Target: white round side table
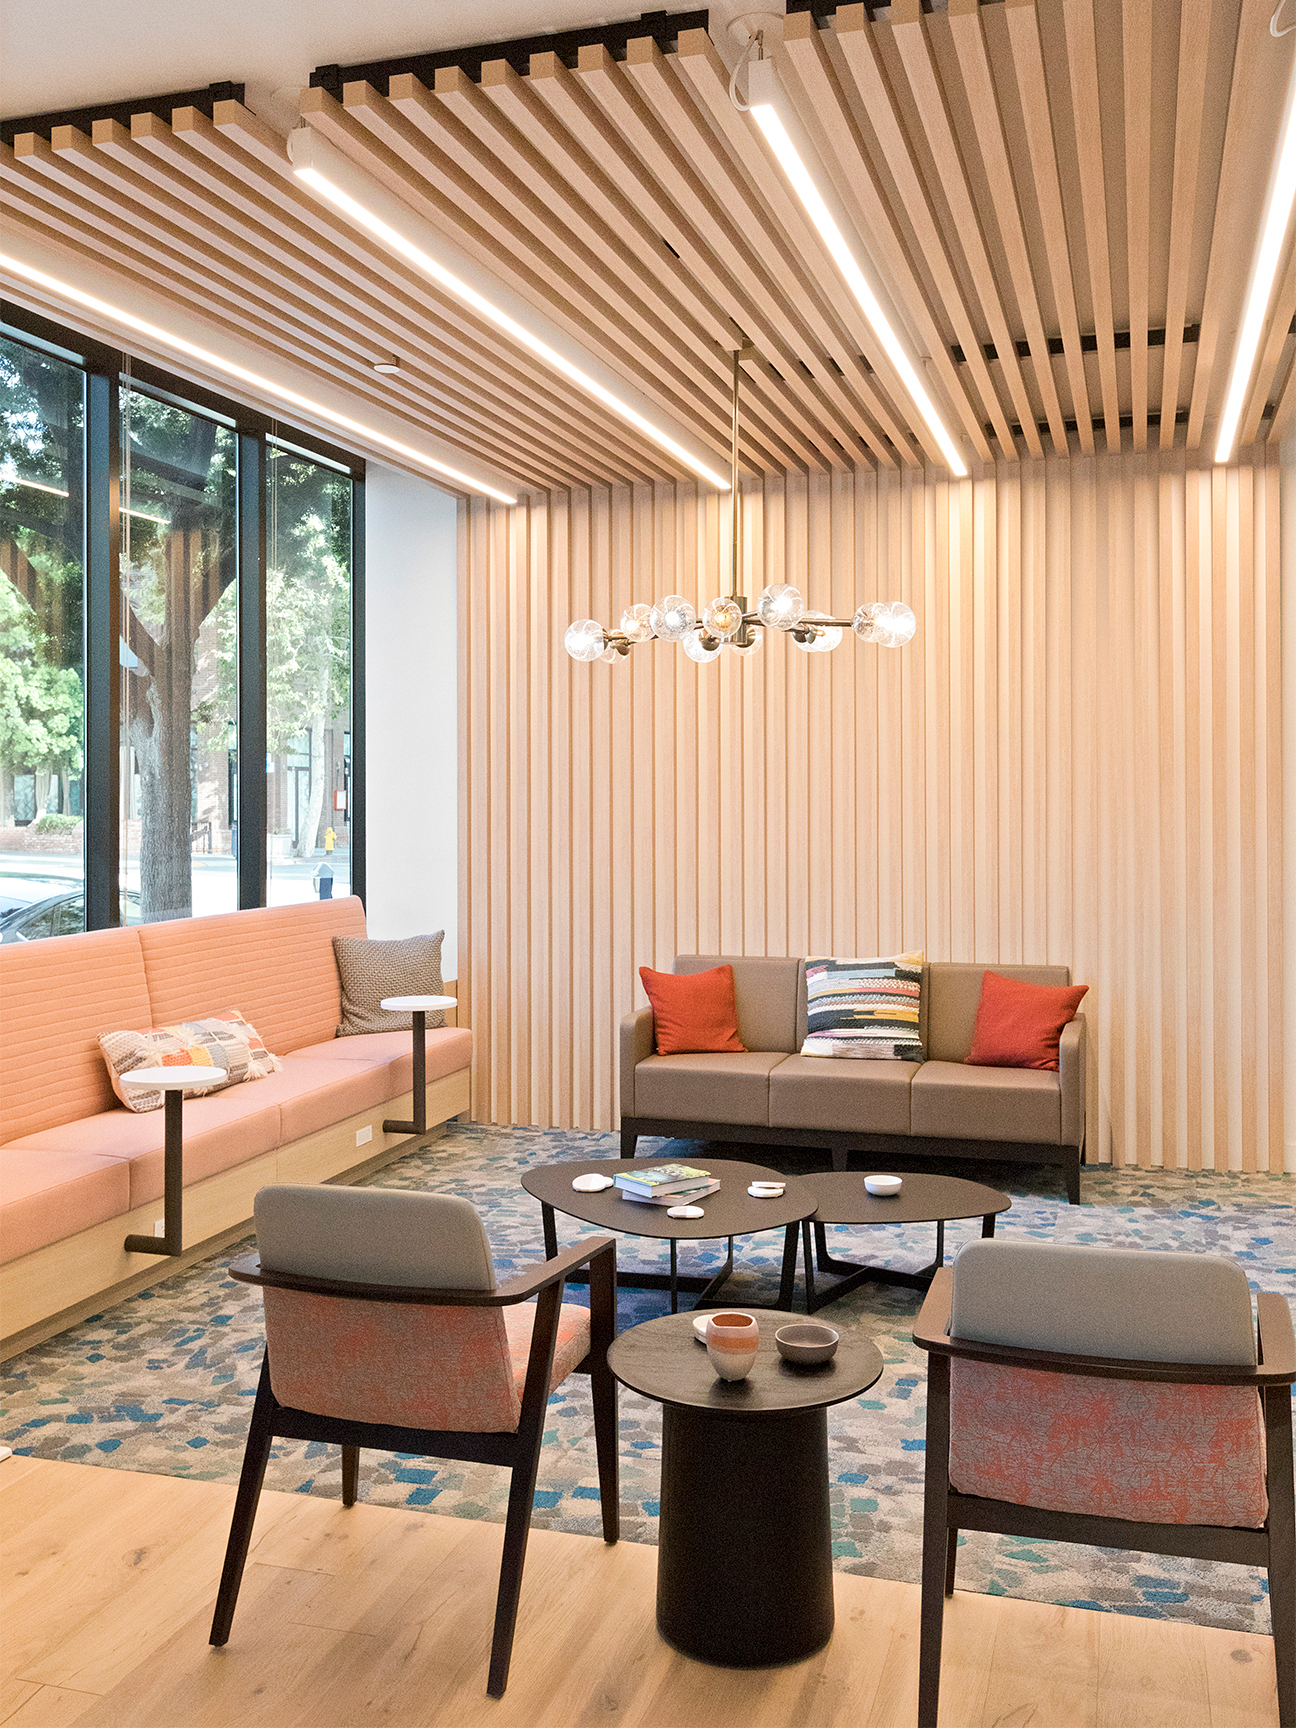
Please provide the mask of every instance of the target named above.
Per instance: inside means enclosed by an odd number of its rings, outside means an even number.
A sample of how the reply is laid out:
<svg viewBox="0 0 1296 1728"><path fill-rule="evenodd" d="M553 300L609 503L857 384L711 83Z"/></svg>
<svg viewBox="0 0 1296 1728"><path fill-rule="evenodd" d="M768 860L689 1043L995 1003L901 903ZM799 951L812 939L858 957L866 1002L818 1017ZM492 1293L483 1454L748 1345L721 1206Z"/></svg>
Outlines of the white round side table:
<svg viewBox="0 0 1296 1728"><path fill-rule="evenodd" d="M209 1085L223 1072L214 1066L174 1065L136 1069L120 1076L121 1084L164 1091L164 1232L162 1237L132 1233L125 1237L124 1246L128 1252L178 1256L182 1251L183 1161L182 1114L184 1092Z"/></svg>
<svg viewBox="0 0 1296 1728"><path fill-rule="evenodd" d="M423 1135L427 1131L426 1092L426 1013L457 1007L457 998L446 995L408 995L381 999L380 1007L386 1011L412 1014L413 1096L413 1121L389 1119L383 1121L383 1133L415 1135Z"/></svg>

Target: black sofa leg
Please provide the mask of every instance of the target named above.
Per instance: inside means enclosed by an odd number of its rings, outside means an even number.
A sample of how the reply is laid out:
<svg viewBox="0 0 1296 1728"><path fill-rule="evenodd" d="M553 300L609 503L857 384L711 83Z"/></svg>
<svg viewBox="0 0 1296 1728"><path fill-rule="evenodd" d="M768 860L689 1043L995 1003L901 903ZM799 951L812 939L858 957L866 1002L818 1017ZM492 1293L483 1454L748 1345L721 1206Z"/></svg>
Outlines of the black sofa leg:
<svg viewBox="0 0 1296 1728"><path fill-rule="evenodd" d="M1069 1205L1079 1205L1081 1201L1080 1180L1080 1148L1069 1148L1064 1168Z"/></svg>
<svg viewBox="0 0 1296 1728"><path fill-rule="evenodd" d="M637 1133L623 1127L620 1132L620 1158L625 1159L634 1157L638 1137Z"/></svg>

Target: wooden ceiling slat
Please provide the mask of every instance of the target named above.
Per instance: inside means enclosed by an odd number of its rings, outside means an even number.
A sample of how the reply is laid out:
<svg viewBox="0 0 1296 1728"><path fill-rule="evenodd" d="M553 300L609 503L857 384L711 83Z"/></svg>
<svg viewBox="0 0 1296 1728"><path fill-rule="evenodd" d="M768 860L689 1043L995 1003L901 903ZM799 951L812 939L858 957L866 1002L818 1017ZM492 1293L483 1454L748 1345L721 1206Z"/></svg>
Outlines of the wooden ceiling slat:
<svg viewBox="0 0 1296 1728"><path fill-rule="evenodd" d="M1209 49L1211 0L1181 0L1172 205L1167 277L1165 339L1159 441L1162 450L1174 444L1183 356L1183 332L1186 314L1193 233L1198 201L1203 113Z"/></svg>
<svg viewBox="0 0 1296 1728"><path fill-rule="evenodd" d="M898 407L909 400L900 378L819 237L755 132L729 100L727 71L705 31L681 32L677 52L664 74L676 73L707 119L758 206L751 218L770 243L769 267L788 295L809 294L825 305L859 352L866 355L881 389L872 389L877 422L906 462L917 464L916 444L934 461L943 465L944 458L930 430L918 416ZM627 63L631 68L647 67L664 58L652 38L629 44Z"/></svg>
<svg viewBox="0 0 1296 1728"><path fill-rule="evenodd" d="M668 76L664 57L651 40L630 42L624 65L582 54L579 71L615 120L631 120L627 95L641 98L645 130L671 151L685 155L705 206L710 206L717 232L746 225L750 233L763 237L766 222L748 203L744 178L677 79ZM776 246L760 246L753 240L761 274L768 280L780 304L795 307L822 354L830 355L858 396L862 410L856 430L880 464L888 468L917 461L905 439L901 447L890 441L889 420L860 361L859 349L827 315L818 298L803 285L790 285ZM799 353L798 364L813 370L812 361ZM650 161L652 143L645 139Z"/></svg>
<svg viewBox="0 0 1296 1728"><path fill-rule="evenodd" d="M1133 450L1141 452L1147 449L1149 391L1148 348L1150 253L1150 192L1152 169L1152 0L1122 0L1126 226L1125 241L1128 284L1132 437Z"/></svg>
<svg viewBox="0 0 1296 1728"><path fill-rule="evenodd" d="M1290 327L1296 315L1296 250L1289 239L1285 264L1280 273L1270 309L1266 335L1257 359L1251 392L1240 425L1238 443L1245 446L1257 440L1266 407L1269 403L1280 365L1291 338Z"/></svg>
<svg viewBox="0 0 1296 1728"><path fill-rule="evenodd" d="M1008 267L1011 287L1033 362L1034 377L1042 399L1054 452L1066 454L1067 438L1027 244L980 17L980 0L949 0L948 21L976 130L976 137L993 204L1000 237Z"/></svg>
<svg viewBox="0 0 1296 1728"><path fill-rule="evenodd" d="M919 0L896 0L890 11L893 36L937 170L946 201L953 217L954 234L979 300L984 329L989 331L1030 455L1044 454L1035 423L1035 410L1029 396L1016 351L1015 334L1010 331L981 232L979 218L966 175L927 36ZM959 336L969 367L979 361L990 393L988 405L1006 455L1016 456L1016 445L985 367L981 336L964 313L965 332ZM955 285L946 294L947 309L961 304Z"/></svg>
<svg viewBox="0 0 1296 1728"><path fill-rule="evenodd" d="M922 251L968 359L971 380L980 387L980 413L954 363L945 331L931 311L918 279L895 232L893 218L871 174L859 171L864 148L850 117L848 99L832 69L819 33L809 14L793 14L786 22L784 44L816 121L836 162L838 194L849 207L856 202L864 212L864 232L871 235L884 254L879 263L921 340L927 347L931 366L978 456L989 457L982 416L991 416L1005 453L1016 454L1013 440L978 339L963 304L925 201L920 209L927 216L926 225L914 224L926 242ZM870 108L870 119L877 122L877 111Z"/></svg>
<svg viewBox="0 0 1296 1728"><path fill-rule="evenodd" d="M1222 408L1231 362L1232 341L1228 341L1217 376L1215 364L1222 338L1230 337L1241 322L1251 258L1259 244L1261 222L1292 65L1292 42L1275 43L1269 31L1269 17L1260 6L1243 7L1234 57L1228 114L1213 217L1213 238L1201 308L1196 363L1188 413L1187 443L1200 444L1209 404Z"/></svg>
<svg viewBox="0 0 1296 1728"><path fill-rule="evenodd" d="M831 424L845 422L846 435L836 434L853 458L862 444L886 467L896 463L874 427L863 437L861 406L849 389L859 360L848 355L849 363L816 342L802 323L803 303L789 306L746 248L731 219L653 117L607 50L582 50L580 67L573 75L557 65L540 75L539 92L589 148L615 150L618 167L683 264L708 287L739 331L752 340L765 367L776 365L785 384L805 389L805 373L813 372L831 407ZM839 368L840 379L823 363L826 351ZM744 369L755 371L750 357Z"/></svg>
<svg viewBox="0 0 1296 1728"><path fill-rule="evenodd" d="M1087 454L1094 452L1093 427L1084 368L1067 229L1053 136L1051 108L1034 0L1005 0L1005 15L1024 119L1037 200L1045 238L1052 288L1059 319L1065 364L1080 447Z"/></svg>
<svg viewBox="0 0 1296 1728"><path fill-rule="evenodd" d="M1093 0L1063 0L1075 132L1080 171L1081 202L1098 357L1105 436L1108 450L1119 450L1121 444L1120 407L1117 385L1109 237L1103 156L1103 123L1100 104Z"/></svg>

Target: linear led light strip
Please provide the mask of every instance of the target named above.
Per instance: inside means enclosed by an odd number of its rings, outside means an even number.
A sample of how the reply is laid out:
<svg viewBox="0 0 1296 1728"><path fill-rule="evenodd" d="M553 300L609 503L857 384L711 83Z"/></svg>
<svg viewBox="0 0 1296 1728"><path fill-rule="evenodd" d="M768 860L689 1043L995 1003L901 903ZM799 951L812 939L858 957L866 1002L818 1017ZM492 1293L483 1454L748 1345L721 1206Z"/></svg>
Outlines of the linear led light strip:
<svg viewBox="0 0 1296 1728"><path fill-rule="evenodd" d="M295 175L352 221L413 264L416 268L544 362L570 380L718 490L730 491L730 483L723 475L709 467L658 426L428 254L314 168L303 164L294 168Z"/></svg>
<svg viewBox="0 0 1296 1728"><path fill-rule="evenodd" d="M0 253L0 268L92 311L109 320L174 349L256 389L306 411L309 415L360 437L450 481L466 491L484 493L504 504L516 504L516 496L441 462L425 453L199 346L178 335L48 275L15 258Z"/></svg>
<svg viewBox="0 0 1296 1728"><path fill-rule="evenodd" d="M14 484L28 487L66 498L70 495L67 490L42 482L17 475L0 473L0 484ZM164 526L169 526L169 520L134 508L123 507L122 513Z"/></svg>
<svg viewBox="0 0 1296 1728"><path fill-rule="evenodd" d="M945 456L951 470L959 477L966 477L968 469L885 314L774 107L766 102L752 102L750 112L761 128L770 147L847 282Z"/></svg>
<svg viewBox="0 0 1296 1728"><path fill-rule="evenodd" d="M1289 95L1282 138L1271 186L1265 224L1253 266L1251 282L1236 346L1228 390L1218 432L1215 461L1221 463L1231 460L1273 285L1296 192L1296 75Z"/></svg>

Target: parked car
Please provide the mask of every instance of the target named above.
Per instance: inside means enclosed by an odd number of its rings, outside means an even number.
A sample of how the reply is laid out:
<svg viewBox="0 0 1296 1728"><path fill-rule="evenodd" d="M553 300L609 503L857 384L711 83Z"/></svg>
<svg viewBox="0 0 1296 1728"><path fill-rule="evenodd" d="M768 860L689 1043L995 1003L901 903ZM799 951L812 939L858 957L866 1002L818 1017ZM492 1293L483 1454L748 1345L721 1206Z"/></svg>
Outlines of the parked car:
<svg viewBox="0 0 1296 1728"><path fill-rule="evenodd" d="M35 940L47 937L80 932L84 929L84 890L77 889L42 899L31 904L14 907L0 914L0 943ZM142 922L139 893L126 891L126 922L130 924Z"/></svg>

